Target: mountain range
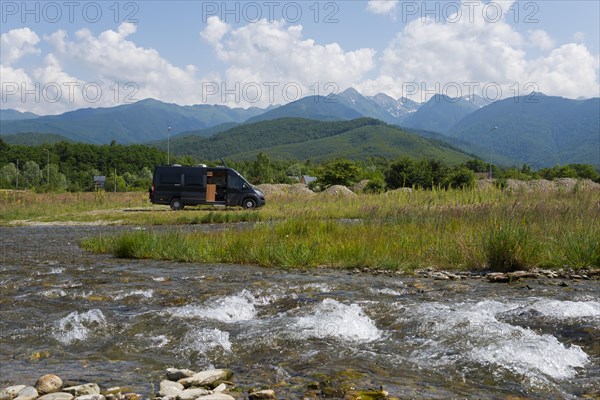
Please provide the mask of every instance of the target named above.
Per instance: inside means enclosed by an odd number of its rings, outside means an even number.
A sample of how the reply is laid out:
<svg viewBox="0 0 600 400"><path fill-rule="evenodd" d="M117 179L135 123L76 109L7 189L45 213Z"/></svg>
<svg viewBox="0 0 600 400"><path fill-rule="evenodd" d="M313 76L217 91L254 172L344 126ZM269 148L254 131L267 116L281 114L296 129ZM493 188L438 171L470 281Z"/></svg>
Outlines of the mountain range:
<svg viewBox="0 0 600 400"><path fill-rule="evenodd" d="M93 143L147 143L159 147L166 147L166 138L170 133L170 142L175 150L204 156L204 148L194 138L221 138L230 134L243 142L239 132L246 132L244 125L289 118L318 122L348 121L367 117L386 122L386 128L375 129L393 136L398 132L389 130L393 126L400 127L403 133L409 132L438 142L445 141L454 147L504 165L521 165L527 162L536 168L568 163L590 163L600 168L600 99L574 100L535 93L522 97L509 98L491 103L477 96L453 98L443 95L435 95L425 103L417 103L405 98L395 99L384 94L364 96L352 88L338 94L327 96L309 96L278 107L241 109L217 105L181 106L148 99L136 103L109 108L81 109L56 116L37 116L10 110L1 110L0 134L7 143L25 143L55 141L62 137L74 141ZM305 154L309 147L307 141L281 143L270 136L274 140L261 147L261 151L269 150L282 156ZM336 154L329 137L322 137L318 131L314 139L332 155ZM363 140L358 148L367 156L386 153L376 146L367 146ZM238 151L216 152L211 154L249 156L255 149L247 148ZM377 136L370 139L392 146L393 140L386 141ZM319 147L311 151L324 157L328 154ZM341 136L335 139L336 145L342 146ZM488 134L493 127L497 127L492 136ZM55 134L45 139L44 133Z"/></svg>
<svg viewBox="0 0 600 400"><path fill-rule="evenodd" d="M481 106L462 97L455 98L451 98L445 95L436 94L428 102L419 107L417 111L408 116L400 123L403 127L442 133L446 133L457 123L463 118L469 114L481 108Z"/></svg>
<svg viewBox="0 0 600 400"><path fill-rule="evenodd" d="M5 121L22 120L38 118L40 116L31 112L21 112L17 110L11 109L0 109L0 122Z"/></svg>
<svg viewBox="0 0 600 400"><path fill-rule="evenodd" d="M51 133L61 135L71 140L76 141L99 144L106 144L114 140L123 144L141 143L164 138L168 133L168 128L172 127L171 135L190 130L209 128L223 123L242 122L254 116L265 112L266 110L254 107L246 109L229 107L220 105L204 105L182 106L164 103L153 99L147 99L134 103L108 108L89 108L81 109L54 116L44 116L33 119L26 119L2 121L0 129L0 134L5 135L26 132Z"/></svg>

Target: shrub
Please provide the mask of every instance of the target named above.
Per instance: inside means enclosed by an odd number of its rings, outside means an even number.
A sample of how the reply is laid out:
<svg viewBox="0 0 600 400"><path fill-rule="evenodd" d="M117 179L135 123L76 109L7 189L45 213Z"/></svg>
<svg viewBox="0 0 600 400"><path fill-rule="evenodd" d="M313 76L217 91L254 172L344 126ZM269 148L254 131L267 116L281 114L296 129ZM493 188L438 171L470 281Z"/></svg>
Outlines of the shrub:
<svg viewBox="0 0 600 400"><path fill-rule="evenodd" d="M447 165L442 162L435 160L423 160L417 161L407 157L403 157L394 162L385 173L385 181L388 187L395 189L403 187L417 187L425 189L441 186L447 178L448 174L450 170Z"/></svg>
<svg viewBox="0 0 600 400"><path fill-rule="evenodd" d="M463 189L470 188L474 187L475 183L475 173L467 168L465 167L460 167L453 172L446 178L446 182L445 186L453 188Z"/></svg>
<svg viewBox="0 0 600 400"><path fill-rule="evenodd" d="M381 179L373 179L368 182L364 189L364 193L376 194L383 193L385 189L385 182Z"/></svg>
<svg viewBox="0 0 600 400"><path fill-rule="evenodd" d="M317 177L320 185L323 187L327 187L335 185L339 185L350 186L358 181L361 175L361 168L354 162L344 158L340 158L328 162L322 165L317 173Z"/></svg>

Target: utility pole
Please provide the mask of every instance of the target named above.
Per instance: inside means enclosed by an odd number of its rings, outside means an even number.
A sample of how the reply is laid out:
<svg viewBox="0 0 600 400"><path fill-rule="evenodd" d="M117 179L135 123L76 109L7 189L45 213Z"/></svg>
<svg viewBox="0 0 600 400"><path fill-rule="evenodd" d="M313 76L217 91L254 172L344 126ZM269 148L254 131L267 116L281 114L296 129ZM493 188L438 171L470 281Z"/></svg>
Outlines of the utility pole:
<svg viewBox="0 0 600 400"><path fill-rule="evenodd" d="M490 133L490 161L489 159L490 167L490 179L493 179L492 172L492 159L491 161L492 155L492 135L491 135L498 127L496 126L491 129L489 133Z"/></svg>
<svg viewBox="0 0 600 400"><path fill-rule="evenodd" d="M167 128L168 132L168 163L166 164L170 165L170 133L172 129L170 126Z"/></svg>
<svg viewBox="0 0 600 400"><path fill-rule="evenodd" d="M17 158L16 163L16 190L18 190L19 186L19 161Z"/></svg>
<svg viewBox="0 0 600 400"><path fill-rule="evenodd" d="M117 170L115 167L114 172L114 191L116 194L117 188Z"/></svg>

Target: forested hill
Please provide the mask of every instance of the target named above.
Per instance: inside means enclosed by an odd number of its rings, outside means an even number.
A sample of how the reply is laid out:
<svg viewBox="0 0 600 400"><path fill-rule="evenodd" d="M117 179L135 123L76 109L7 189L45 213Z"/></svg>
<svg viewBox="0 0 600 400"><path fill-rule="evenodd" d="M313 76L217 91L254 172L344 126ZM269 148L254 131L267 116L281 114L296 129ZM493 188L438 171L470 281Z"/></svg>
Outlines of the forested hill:
<svg viewBox="0 0 600 400"><path fill-rule="evenodd" d="M493 159L497 160L501 157L509 157L521 165L526 163L538 168L570 163L592 164L600 168L600 98L585 100L574 100L540 94L534 94L527 96L502 100L480 109L465 117L448 132L448 136L474 145L462 147L475 152L475 143L482 149L493 150ZM480 151L480 155L486 154Z"/></svg>
<svg viewBox="0 0 600 400"><path fill-rule="evenodd" d="M293 159L325 159L339 157L349 157L355 159L377 156L392 158L402 155L410 155L416 158L439 158L451 162L461 162L469 159L467 155L445 143L420 137L372 118L359 118L354 120L329 122L295 118L283 118L271 121L263 121L251 124L243 124L208 138L195 136L173 137L170 144L171 152L178 155L189 155L198 159L209 160L223 157L231 159L251 159L261 152L278 157ZM160 149L166 149L166 142L159 144Z"/></svg>
<svg viewBox="0 0 600 400"><path fill-rule="evenodd" d="M15 145L24 145L33 146L45 144L51 144L61 142L61 141L70 142L70 140L63 136L56 134L48 133L27 132L21 133L2 136L1 137L4 142L8 144Z"/></svg>

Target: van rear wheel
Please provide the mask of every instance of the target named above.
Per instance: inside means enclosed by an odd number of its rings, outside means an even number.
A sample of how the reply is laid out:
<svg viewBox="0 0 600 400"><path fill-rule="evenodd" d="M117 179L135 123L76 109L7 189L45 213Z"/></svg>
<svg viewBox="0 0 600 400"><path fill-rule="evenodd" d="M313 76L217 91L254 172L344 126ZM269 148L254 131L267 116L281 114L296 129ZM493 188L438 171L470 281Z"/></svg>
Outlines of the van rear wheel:
<svg viewBox="0 0 600 400"><path fill-rule="evenodd" d="M252 209L256 208L257 203L256 202L253 198L248 198L244 199L242 204L243 208L248 209Z"/></svg>
<svg viewBox="0 0 600 400"><path fill-rule="evenodd" d="M179 198L173 198L170 203L170 206L172 210L182 210L184 207L183 203L181 202Z"/></svg>

